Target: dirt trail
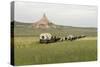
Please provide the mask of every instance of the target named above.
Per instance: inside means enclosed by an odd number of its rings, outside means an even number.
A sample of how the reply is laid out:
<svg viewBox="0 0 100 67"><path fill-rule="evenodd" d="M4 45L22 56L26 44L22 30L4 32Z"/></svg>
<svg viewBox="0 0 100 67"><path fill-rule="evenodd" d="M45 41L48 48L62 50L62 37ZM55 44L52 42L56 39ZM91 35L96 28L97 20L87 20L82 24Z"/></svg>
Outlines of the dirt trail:
<svg viewBox="0 0 100 67"><path fill-rule="evenodd" d="M96 40L98 38L96 37L84 37L86 38L77 39L80 40Z"/></svg>

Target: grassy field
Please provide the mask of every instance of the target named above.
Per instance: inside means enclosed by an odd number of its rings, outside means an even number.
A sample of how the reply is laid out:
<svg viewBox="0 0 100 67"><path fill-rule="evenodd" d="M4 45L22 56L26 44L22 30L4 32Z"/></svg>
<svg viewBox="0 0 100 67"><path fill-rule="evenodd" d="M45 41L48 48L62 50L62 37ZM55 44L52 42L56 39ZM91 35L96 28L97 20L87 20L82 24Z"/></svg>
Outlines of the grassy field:
<svg viewBox="0 0 100 67"><path fill-rule="evenodd" d="M21 65L36 64L41 64L56 63L70 62L83 61L92 61L97 59L97 47L96 43L97 43L96 37L88 37L77 40L70 42L72 41L66 41L53 43L45 44L40 44L39 42L39 38L37 37L16 37L14 38L15 42L14 41L15 45L14 43L15 51L15 65Z"/></svg>
<svg viewBox="0 0 100 67"><path fill-rule="evenodd" d="M57 25L56 24L57 28L49 28L47 29L35 28L31 25L33 24L23 23L18 23L16 22L13 27L13 24L12 26L12 30L13 28L15 29L11 31L14 32L14 36L21 36L22 38L22 36L26 37L27 36L37 37L42 33L43 33L47 32L53 34L51 35L61 36L65 36L70 34L75 35L86 35L92 37L90 36L94 37L92 36L97 36L96 32L97 34L97 28L85 27L79 27L65 26Z"/></svg>
<svg viewBox="0 0 100 67"><path fill-rule="evenodd" d="M40 64L57 63L69 62L73 62L80 61L78 62L85 61L92 61L97 59L97 37L96 39L97 35L97 28L82 27L78 27L66 26L56 25L57 28L50 28L44 29L34 28L31 23L22 23L15 22L11 23L11 33L14 34L14 44L11 45L11 46L15 45L14 46L13 48L10 49L13 49L14 48L14 52L12 51L12 55L14 53L14 55L15 65L25 65L36 64ZM74 35L86 35L86 38L82 38L78 40L72 41L73 42L69 41L66 41L53 43L45 44L40 44L39 41L39 35L44 32L49 33L50 33L54 36L60 37L64 37L71 34ZM12 37L12 41L13 43L13 39Z"/></svg>

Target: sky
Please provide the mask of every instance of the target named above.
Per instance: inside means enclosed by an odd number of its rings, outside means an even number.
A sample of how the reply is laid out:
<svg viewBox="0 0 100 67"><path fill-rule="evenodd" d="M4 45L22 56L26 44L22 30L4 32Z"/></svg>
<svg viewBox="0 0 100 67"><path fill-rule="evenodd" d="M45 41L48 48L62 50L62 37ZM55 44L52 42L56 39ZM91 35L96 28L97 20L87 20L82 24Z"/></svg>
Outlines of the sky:
<svg viewBox="0 0 100 67"><path fill-rule="evenodd" d="M96 6L80 5L63 4L48 3L32 2L31 2L15 1L14 12L14 20L17 21L27 23L33 23L37 21L41 18L42 18L44 13L45 13L48 18L49 21L59 25L71 26L80 27L97 27L97 14L98 16L97 12L97 8Z"/></svg>

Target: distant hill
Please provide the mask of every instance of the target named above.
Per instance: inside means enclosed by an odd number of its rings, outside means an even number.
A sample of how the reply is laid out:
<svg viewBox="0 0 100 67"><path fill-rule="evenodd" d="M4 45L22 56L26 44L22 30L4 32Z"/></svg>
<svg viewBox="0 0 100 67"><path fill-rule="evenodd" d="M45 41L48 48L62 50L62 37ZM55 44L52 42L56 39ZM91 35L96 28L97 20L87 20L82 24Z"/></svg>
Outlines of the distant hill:
<svg viewBox="0 0 100 67"><path fill-rule="evenodd" d="M89 36L97 36L97 28L95 28L89 27L91 28L87 27L75 27L69 26L57 25L52 23L48 24L51 26L55 26L56 27L44 28L38 28L34 27L33 23L29 23L15 22L11 22L11 26L13 30L12 29L12 33L14 30L14 36L38 36L42 33L47 32L57 36L65 36L70 34L75 35L82 35L83 34Z"/></svg>

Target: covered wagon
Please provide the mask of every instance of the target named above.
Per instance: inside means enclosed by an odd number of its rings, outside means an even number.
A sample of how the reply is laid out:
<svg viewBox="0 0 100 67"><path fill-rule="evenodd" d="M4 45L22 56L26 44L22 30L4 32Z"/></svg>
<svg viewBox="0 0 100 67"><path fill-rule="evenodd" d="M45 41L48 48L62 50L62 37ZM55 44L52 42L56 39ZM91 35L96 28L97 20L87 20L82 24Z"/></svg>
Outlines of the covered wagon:
<svg viewBox="0 0 100 67"><path fill-rule="evenodd" d="M52 35L49 33L43 33L41 34L40 35L40 43L49 43L56 42L61 39L57 37Z"/></svg>

